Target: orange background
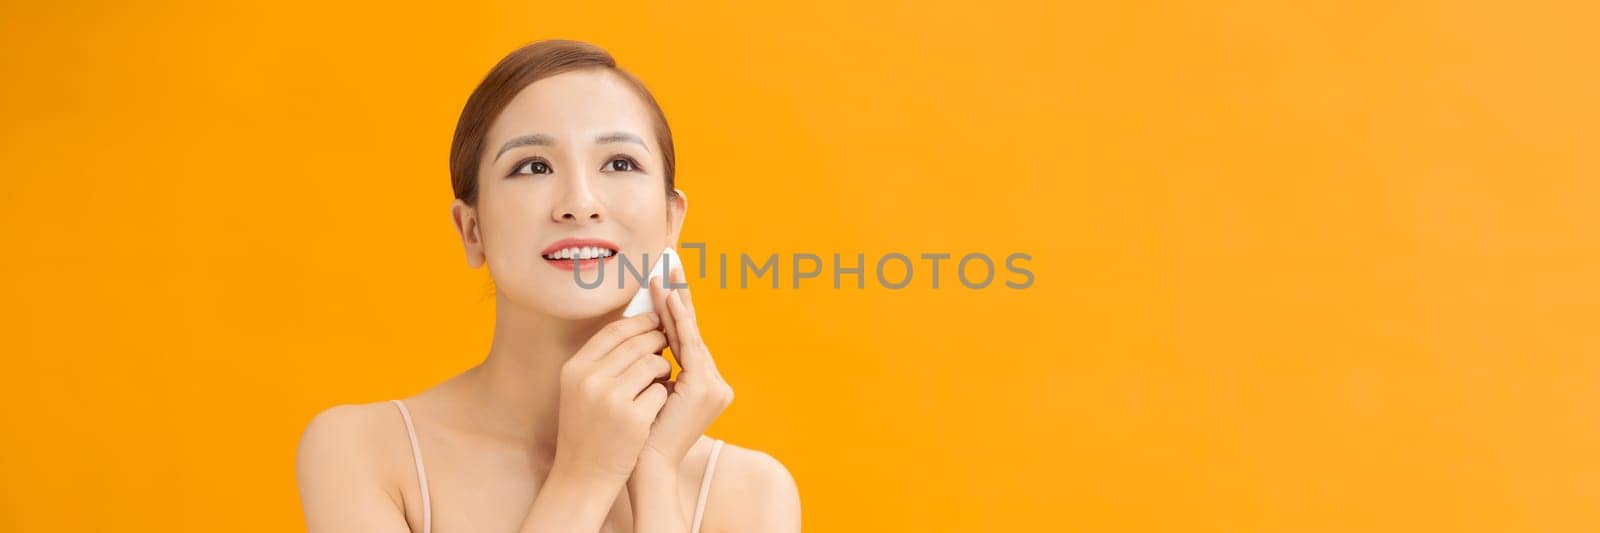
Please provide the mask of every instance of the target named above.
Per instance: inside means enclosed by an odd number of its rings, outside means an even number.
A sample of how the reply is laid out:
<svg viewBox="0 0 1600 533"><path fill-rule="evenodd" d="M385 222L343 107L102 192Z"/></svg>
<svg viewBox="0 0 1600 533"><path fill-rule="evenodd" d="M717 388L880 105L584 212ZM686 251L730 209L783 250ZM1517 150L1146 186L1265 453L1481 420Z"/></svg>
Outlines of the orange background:
<svg viewBox="0 0 1600 533"><path fill-rule="evenodd" d="M684 239L734 253L1031 253L1032 289L966 290L946 274L934 291L925 272L905 291L696 287L705 333L738 398L710 434L778 456L798 479L807 531L1576 531L1600 529L1600 308L1599 18L1594 3L1478 6L1457 2L1236 2L946 5L840 2L801 6L447 2L434 7L299 1L219 8L204 3L44 2L8 7L0 28L4 170L0 406L0 530L282 531L303 528L292 468L297 437L311 415L331 405L408 396L476 363L485 353L493 315L485 272L466 269L448 219L447 145L464 98L498 57L529 40L563 36L601 43L654 89L677 133L681 184L692 200Z"/></svg>

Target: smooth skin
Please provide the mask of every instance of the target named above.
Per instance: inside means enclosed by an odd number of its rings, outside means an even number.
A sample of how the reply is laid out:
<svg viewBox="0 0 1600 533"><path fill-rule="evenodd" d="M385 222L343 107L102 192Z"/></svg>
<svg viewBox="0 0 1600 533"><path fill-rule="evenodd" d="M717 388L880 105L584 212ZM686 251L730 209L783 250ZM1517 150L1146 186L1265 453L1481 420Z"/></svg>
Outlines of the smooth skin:
<svg viewBox="0 0 1600 533"><path fill-rule="evenodd" d="M712 442L703 432L733 400L733 389L723 380L701 333L689 289L665 289L658 278L650 284L656 312L623 319L620 312L639 287L631 278L619 289L611 277L598 289L581 289L568 271L552 267L539 253L550 244L567 237L607 239L635 260L677 242L687 208L684 194L667 195L646 106L622 81L609 71L589 68L536 81L518 94L491 126L479 172L479 196L475 206L456 200L450 211L471 267L487 265L496 285L496 324L488 356L479 364L405 401L416 425L430 487L433 532L603 532L687 533ZM386 401L335 406L315 416L303 433L297 459L298 480L309 531L421 532L423 507L408 436L396 406ZM799 532L799 492L789 471L770 455L728 443L722 449L705 507L702 532ZM683 370L669 382L670 365L659 352L669 346ZM505 142L537 135L540 141L501 149ZM669 276L681 286L685 280L680 268Z"/></svg>

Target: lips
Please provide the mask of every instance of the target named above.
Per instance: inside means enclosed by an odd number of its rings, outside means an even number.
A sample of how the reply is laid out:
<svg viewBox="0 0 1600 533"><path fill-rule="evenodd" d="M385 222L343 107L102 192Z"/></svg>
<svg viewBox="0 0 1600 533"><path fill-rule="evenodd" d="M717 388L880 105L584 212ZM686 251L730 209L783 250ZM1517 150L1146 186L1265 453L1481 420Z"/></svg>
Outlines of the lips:
<svg viewBox="0 0 1600 533"><path fill-rule="evenodd" d="M553 243L541 251L541 255L549 264L563 270L588 269L595 267L606 261L614 260L620 249L617 245L604 239L582 238L566 238Z"/></svg>

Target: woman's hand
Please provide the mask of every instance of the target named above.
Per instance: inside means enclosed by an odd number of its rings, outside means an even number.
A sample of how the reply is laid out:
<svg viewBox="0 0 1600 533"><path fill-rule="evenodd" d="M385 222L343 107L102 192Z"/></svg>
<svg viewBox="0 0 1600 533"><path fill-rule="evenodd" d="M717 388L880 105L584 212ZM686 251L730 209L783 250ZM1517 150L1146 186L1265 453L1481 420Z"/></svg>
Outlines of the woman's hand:
<svg viewBox="0 0 1600 533"><path fill-rule="evenodd" d="M657 380L670 374L670 364L658 354L667 344L667 339L659 329L661 321L656 313L646 313L607 324L564 364L561 372L557 448L552 471L620 486L630 477L655 420L668 396L668 388Z"/></svg>
<svg viewBox="0 0 1600 533"><path fill-rule="evenodd" d="M661 317L669 344L682 369L675 381L667 383L669 394L651 429L641 453L641 461L657 462L675 469L682 462L688 451L709 426L733 400L733 391L721 376L699 331L692 300L688 288L666 289L660 277L650 279L650 289L655 308ZM674 268L670 276L676 286L686 286L682 268Z"/></svg>

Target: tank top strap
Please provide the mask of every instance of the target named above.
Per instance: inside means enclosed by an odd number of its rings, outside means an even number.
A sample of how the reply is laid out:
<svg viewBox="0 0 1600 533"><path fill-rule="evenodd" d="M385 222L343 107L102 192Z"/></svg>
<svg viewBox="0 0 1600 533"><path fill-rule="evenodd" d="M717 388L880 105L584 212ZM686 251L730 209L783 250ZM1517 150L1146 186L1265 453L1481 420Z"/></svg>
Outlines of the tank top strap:
<svg viewBox="0 0 1600 533"><path fill-rule="evenodd" d="M691 528L691 533L699 532L715 469L720 451L724 444L724 440L716 439L713 443L708 458L699 491Z"/></svg>
<svg viewBox="0 0 1600 533"><path fill-rule="evenodd" d="M431 533L431 514L429 489L417 435L411 416L405 404L399 398L390 401L397 406L402 416L409 438L421 495L423 533Z"/></svg>

